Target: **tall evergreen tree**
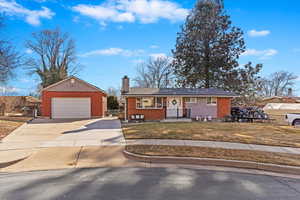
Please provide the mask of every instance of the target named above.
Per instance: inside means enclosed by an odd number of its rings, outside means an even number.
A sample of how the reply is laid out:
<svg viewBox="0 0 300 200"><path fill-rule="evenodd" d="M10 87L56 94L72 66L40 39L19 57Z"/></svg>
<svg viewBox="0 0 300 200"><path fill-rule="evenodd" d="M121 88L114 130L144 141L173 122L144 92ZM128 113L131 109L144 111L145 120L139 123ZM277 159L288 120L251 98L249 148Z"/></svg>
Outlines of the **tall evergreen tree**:
<svg viewBox="0 0 300 200"><path fill-rule="evenodd" d="M182 30L178 35L177 39L176 48L173 52L174 57L173 66L174 72L177 77L177 81L178 85L186 87L203 87L207 88L212 87L222 87L228 77L228 73L233 74L237 73L239 56L245 51L245 43L243 37L243 33L241 29L233 26L229 16L224 12L223 0L199 0L196 5L187 18L186 23L183 25ZM238 76L230 78L237 78Z"/></svg>

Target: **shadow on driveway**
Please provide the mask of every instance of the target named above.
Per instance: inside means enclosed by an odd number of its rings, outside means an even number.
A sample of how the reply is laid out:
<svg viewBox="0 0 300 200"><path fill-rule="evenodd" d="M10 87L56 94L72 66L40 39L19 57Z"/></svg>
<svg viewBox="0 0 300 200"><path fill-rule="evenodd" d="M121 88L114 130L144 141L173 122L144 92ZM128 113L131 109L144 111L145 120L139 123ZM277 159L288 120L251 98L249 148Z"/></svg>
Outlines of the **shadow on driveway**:
<svg viewBox="0 0 300 200"><path fill-rule="evenodd" d="M63 134L77 133L92 130L106 130L121 129L121 124L119 120L115 120L107 119L109 120L102 119L91 123L84 126L85 127L80 129L69 131L64 132Z"/></svg>
<svg viewBox="0 0 300 200"><path fill-rule="evenodd" d="M36 118L38 119L33 119L33 120L26 123L31 124L53 124L66 123L70 123L83 121L90 120L88 119L48 119Z"/></svg>

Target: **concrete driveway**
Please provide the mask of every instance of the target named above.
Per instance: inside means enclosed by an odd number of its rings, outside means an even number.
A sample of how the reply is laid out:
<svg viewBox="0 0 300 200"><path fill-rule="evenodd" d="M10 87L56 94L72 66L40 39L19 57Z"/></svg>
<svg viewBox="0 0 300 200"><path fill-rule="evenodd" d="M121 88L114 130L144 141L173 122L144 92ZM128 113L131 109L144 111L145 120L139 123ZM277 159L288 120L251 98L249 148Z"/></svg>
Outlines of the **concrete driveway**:
<svg viewBox="0 0 300 200"><path fill-rule="evenodd" d="M122 133L121 124L118 119L110 118L103 118L105 119L92 120L80 127L67 130L63 131L60 135L53 140L42 143L39 147L67 147L88 146L100 146L121 145L125 145L125 140Z"/></svg>
<svg viewBox="0 0 300 200"><path fill-rule="evenodd" d="M123 145L125 140L124 139L121 128L121 124L119 120L114 118L104 118L102 119L80 120L59 120L37 119L29 123L23 125L1 141L0 146L0 150L16 150L40 147L62 147L85 146L117 145Z"/></svg>
<svg viewBox="0 0 300 200"><path fill-rule="evenodd" d="M121 128L121 124L119 120L115 118L104 118L102 119L78 120L59 120L37 119L29 123L24 124L0 142L0 163L7 163L26 158L34 153L37 154L37 151L43 151L43 148L50 148L73 147L76 151L81 148L85 147L120 146L125 146L125 140Z"/></svg>

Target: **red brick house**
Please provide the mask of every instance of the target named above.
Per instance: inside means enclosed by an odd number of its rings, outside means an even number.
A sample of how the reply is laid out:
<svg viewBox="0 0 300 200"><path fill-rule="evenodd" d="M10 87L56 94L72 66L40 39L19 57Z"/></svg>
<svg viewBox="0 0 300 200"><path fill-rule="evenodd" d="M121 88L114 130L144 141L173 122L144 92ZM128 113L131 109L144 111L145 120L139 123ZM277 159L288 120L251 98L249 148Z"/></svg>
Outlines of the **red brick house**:
<svg viewBox="0 0 300 200"><path fill-rule="evenodd" d="M42 101L41 108L42 116L52 118L92 118L103 117L107 109L107 96L105 92L97 87L86 82L74 76L71 76L63 80L47 87L42 90Z"/></svg>
<svg viewBox="0 0 300 200"><path fill-rule="evenodd" d="M218 89L210 88L209 89L195 88L129 88L129 79L126 75L123 79L122 92L122 96L125 101L125 120L134 120L137 115L144 116L144 120L162 120L170 118L205 118L203 117L212 118L223 118L228 115L230 115L231 109L231 99L238 96L233 93Z"/></svg>

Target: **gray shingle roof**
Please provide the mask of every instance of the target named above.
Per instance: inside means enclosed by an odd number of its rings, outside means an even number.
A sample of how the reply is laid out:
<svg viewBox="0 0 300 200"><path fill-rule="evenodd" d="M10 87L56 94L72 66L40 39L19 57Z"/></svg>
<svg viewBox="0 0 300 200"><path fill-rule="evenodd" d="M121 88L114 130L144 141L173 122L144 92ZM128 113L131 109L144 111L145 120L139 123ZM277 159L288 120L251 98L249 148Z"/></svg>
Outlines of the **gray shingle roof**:
<svg viewBox="0 0 300 200"><path fill-rule="evenodd" d="M130 88L129 92L122 95L127 96L139 96L139 95L143 96L147 95L154 96L177 96L175 95L182 96L184 95L189 96L223 96L234 97L238 96L235 93L222 90L223 89L209 88L163 88L157 89L159 88Z"/></svg>

